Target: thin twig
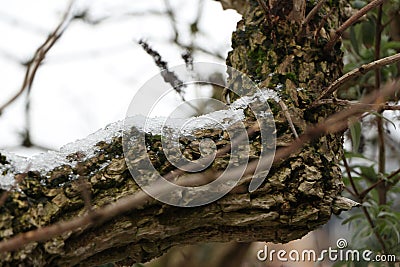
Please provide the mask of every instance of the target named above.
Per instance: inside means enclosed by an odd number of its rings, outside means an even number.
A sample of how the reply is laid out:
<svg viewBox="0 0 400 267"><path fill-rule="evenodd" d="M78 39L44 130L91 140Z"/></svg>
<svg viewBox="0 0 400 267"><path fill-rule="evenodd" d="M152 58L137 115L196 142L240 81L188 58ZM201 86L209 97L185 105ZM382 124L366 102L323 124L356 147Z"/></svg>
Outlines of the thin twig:
<svg viewBox="0 0 400 267"><path fill-rule="evenodd" d="M304 36L304 34L308 29L307 27L310 22L318 12L326 1L327 0L320 0L307 15L305 19L302 21L301 26L301 30L297 33L296 38L297 39L298 39L303 36ZM322 24L320 24L320 27L317 27L316 34L320 31L322 27ZM324 18L321 20L325 20L325 16ZM315 35L315 36L316 37L318 35Z"/></svg>
<svg viewBox="0 0 400 267"><path fill-rule="evenodd" d="M378 137L378 169L379 173L384 174L386 167L386 158L384 137L385 135L384 129L383 120L382 116L377 116L376 118ZM376 20L375 43L375 50L374 52L375 56L375 60L379 60L380 58L382 27L382 20L383 4L380 4L378 10L378 14ZM377 184L376 187L378 194L379 202L380 206L386 204L387 198L387 193L386 186L383 179L382 182ZM375 90L379 90L381 83L381 68L379 67L375 69ZM377 113L381 115L384 112L381 110Z"/></svg>
<svg viewBox="0 0 400 267"><path fill-rule="evenodd" d="M63 34L67 28L72 18L72 8L74 4L75 0L72 0L63 16L61 22L57 26L54 31L50 34L43 44L37 49L32 59L27 66L23 82L19 91L4 104L0 108L0 115L4 109L14 102L25 90L31 90L32 85L38 69L41 65L46 56L49 51Z"/></svg>
<svg viewBox="0 0 400 267"><path fill-rule="evenodd" d="M383 66L392 64L400 61L400 53L397 53L397 54L390 56L365 64L360 67L349 72L345 74L333 82L330 86L323 90L323 91L319 97L317 98L316 102L335 91L341 86L345 83L354 78L364 74L367 72Z"/></svg>
<svg viewBox="0 0 400 267"><path fill-rule="evenodd" d="M170 21L171 26L174 34L173 42L181 48L192 53L197 50L206 54L216 57L216 58L225 60L225 57L219 53L210 51L203 47L197 46L195 45L193 40L194 38L192 28L190 29L191 37L191 43L188 45L181 41L179 37L179 32L177 27L176 18L176 14L172 8L170 4L169 0L164 0L164 4L166 8L166 13ZM197 26L201 18L203 9L203 0L200 0L199 3L196 18L195 20L190 27L195 27L197 31L199 29Z"/></svg>
<svg viewBox="0 0 400 267"><path fill-rule="evenodd" d="M400 173L400 169L399 169L395 171L390 174L387 178L387 180L390 180L390 184L388 186L388 190L398 182L400 178ZM399 175L399 177L396 178L398 179L392 179L395 178L397 175Z"/></svg>
<svg viewBox="0 0 400 267"><path fill-rule="evenodd" d="M333 104L345 106L356 106L361 104L358 102L348 100L340 99L321 99L317 101L313 104L316 105ZM391 105L385 104L380 106L379 110L400 110L400 105ZM364 104L362 104L362 105L366 105ZM372 108L372 103L371 106Z"/></svg>
<svg viewBox="0 0 400 267"><path fill-rule="evenodd" d="M390 174L387 178L389 180L396 176L396 175L400 174L400 169L399 169L395 171Z"/></svg>
<svg viewBox="0 0 400 267"><path fill-rule="evenodd" d="M375 225L366 207L365 206L361 206L361 208L363 212L365 217L366 217L369 224L374 233L374 234L386 255L386 247L382 237L375 227ZM360 194L356 186L352 177L350 168L345 157L343 155L343 160L347 174L353 190L355 193L359 201L362 203L364 198L360 196Z"/></svg>
<svg viewBox="0 0 400 267"><path fill-rule="evenodd" d="M365 206L361 206L361 208L365 216L366 217L369 224L374 233L374 234L378 241L381 247L384 254L389 254L386 248L385 242L384 241L378 230L377 230L373 221L366 207Z"/></svg>
<svg viewBox="0 0 400 267"><path fill-rule="evenodd" d="M346 187L343 189L348 192L350 194L356 199L358 199L358 197L350 188Z"/></svg>
<svg viewBox="0 0 400 267"><path fill-rule="evenodd" d="M165 82L171 85L173 90L178 93L182 100L184 102L198 113L200 113L199 109L196 107L191 103L186 101L183 90L186 86L185 82L180 79L175 72L169 70L168 63L162 59L161 55L155 50L151 48L149 44L145 41L143 40L139 40L139 46L140 44L145 51L145 52L152 57L155 63L160 70L164 81Z"/></svg>
<svg viewBox="0 0 400 267"><path fill-rule="evenodd" d="M164 4L166 9L166 13L170 21L170 23L174 33L174 37L173 41L174 43L178 43L179 39L179 32L177 28L174 10L173 10L169 1L170 0L164 0Z"/></svg>
<svg viewBox="0 0 400 267"><path fill-rule="evenodd" d="M300 138L299 137L292 120L288 109L284 102L281 100L278 101L278 102L281 107L282 110L285 116L292 131L296 139Z"/></svg>
<svg viewBox="0 0 400 267"><path fill-rule="evenodd" d="M350 183L352 187L353 191L357 197L361 200L359 197L359 195L360 195L353 179L351 174L351 170L347 162L345 155L343 155L342 158L345 169L347 174L349 178Z"/></svg>
<svg viewBox="0 0 400 267"><path fill-rule="evenodd" d="M385 181L382 179L380 180L379 180L361 192L358 196L360 200L364 200L366 196L371 190L375 188L379 185L383 183Z"/></svg>
<svg viewBox="0 0 400 267"><path fill-rule="evenodd" d="M308 142L323 135L340 132L348 128L348 118L353 117L358 118L365 112L376 110L379 108L385 97L395 94L399 90L400 80L387 83L379 92L375 91L363 98L359 105L350 107L329 117L324 121L306 129L302 135L297 139L293 141L291 145L277 150L274 160L274 162L278 162L296 151L304 145L304 143Z"/></svg>
<svg viewBox="0 0 400 267"><path fill-rule="evenodd" d="M329 13L325 15L324 16L320 22L319 25L315 31L314 36L316 44L318 42L318 38L319 34L327 20L332 14L332 13L337 9L333 8L329 11Z"/></svg>
<svg viewBox="0 0 400 267"><path fill-rule="evenodd" d="M317 13L321 8L326 1L327 0L320 0L314 7L307 15L303 22L302 21L302 26L306 26Z"/></svg>
<svg viewBox="0 0 400 267"><path fill-rule="evenodd" d="M400 105L385 105L381 108L384 110L400 110Z"/></svg>
<svg viewBox="0 0 400 267"><path fill-rule="evenodd" d="M385 0L374 0L362 8L356 13L353 15L340 26L335 32L335 34L331 39L326 45L324 49L326 51L330 51L334 46L341 36L344 31L356 22L364 15L369 11L379 5L383 3Z"/></svg>

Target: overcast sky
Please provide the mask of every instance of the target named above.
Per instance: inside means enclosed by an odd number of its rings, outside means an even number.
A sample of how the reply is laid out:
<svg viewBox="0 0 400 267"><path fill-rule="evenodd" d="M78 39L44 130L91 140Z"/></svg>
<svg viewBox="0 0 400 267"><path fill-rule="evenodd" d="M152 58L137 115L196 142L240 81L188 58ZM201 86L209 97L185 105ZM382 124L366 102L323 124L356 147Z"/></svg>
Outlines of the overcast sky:
<svg viewBox="0 0 400 267"><path fill-rule="evenodd" d="M65 33L48 54L44 64L40 67L34 82L31 95L31 126L32 141L36 144L55 149L67 143L86 136L112 122L123 119L129 104L135 93L145 82L159 72L151 59L136 42L143 38L164 57L171 67L183 63L181 55L184 51L170 41L175 36L168 16L156 14L165 12L166 7L163 0L142 0L138 1L124 0L111 1L101 0L84 0L77 2L75 7L77 11L87 10L91 20L105 19L99 24L92 25L79 20L74 20ZM69 1L35 0L15 0L3 5L0 11L0 31L2 38L0 45L0 106L19 90L23 80L25 68L21 63L31 59L35 51L45 40L61 19ZM194 40L196 44L225 57L230 48L230 36L241 16L231 10L223 11L219 3L214 1L204 1L202 17L199 24L200 32ZM15 103L8 107L0 117L0 148L27 155L38 152L37 149L26 150L17 148L21 141L19 133L23 131L25 124L24 108L26 97L22 96ZM190 25L196 18L199 8L198 0L170 0L170 4L175 12L180 41L186 44L190 43ZM194 57L195 61L225 63L222 59L198 52Z"/></svg>

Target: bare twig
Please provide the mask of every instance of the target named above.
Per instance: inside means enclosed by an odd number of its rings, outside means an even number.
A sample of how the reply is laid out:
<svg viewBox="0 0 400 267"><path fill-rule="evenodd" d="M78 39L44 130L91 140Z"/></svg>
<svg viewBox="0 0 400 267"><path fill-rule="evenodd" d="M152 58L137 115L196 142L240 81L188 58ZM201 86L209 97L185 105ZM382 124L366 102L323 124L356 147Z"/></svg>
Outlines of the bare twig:
<svg viewBox="0 0 400 267"><path fill-rule="evenodd" d="M283 112L286 118L293 133L295 137L295 138L299 138L299 137L292 120L291 117L291 116L287 107L283 101L282 100L278 101L279 104L280 105Z"/></svg>
<svg viewBox="0 0 400 267"><path fill-rule="evenodd" d="M25 75L23 82L19 91L4 104L0 108L0 115L3 111L3 110L16 100L25 90L30 91L35 77L38 69L41 65L46 56L49 51L63 34L67 28L72 18L72 8L75 1L76 0L72 0L63 16L61 21L54 30L48 37L44 43L37 49L32 59L29 63L26 70Z"/></svg>
<svg viewBox="0 0 400 267"><path fill-rule="evenodd" d="M375 53L375 61L379 60L380 58L381 43L382 35L382 20L383 4L380 4L378 10L378 14L376 20L375 44L374 55ZM375 69L375 85L377 91L380 88L381 80L381 74L380 67L379 67Z"/></svg>
<svg viewBox="0 0 400 267"><path fill-rule="evenodd" d="M400 174L400 169L399 169L395 171L390 174L387 178L389 180L393 178L397 175Z"/></svg>
<svg viewBox="0 0 400 267"><path fill-rule="evenodd" d="M353 15L340 26L335 32L335 34L331 39L326 45L324 50L326 51L330 51L334 46L341 36L344 31L356 22L364 15L369 11L379 5L383 3L385 0L374 0L362 8L356 13Z"/></svg>
<svg viewBox="0 0 400 267"><path fill-rule="evenodd" d="M186 102L186 100L184 96L183 88L185 88L186 84L177 76L175 72L169 70L168 63L162 59L161 55L155 50L150 47L148 43L140 39L138 43L140 44L147 54L148 54L152 57L155 63L160 70L164 81L172 86L173 90L176 91L181 98L183 102L184 102L198 113L200 113L199 112L198 108L193 105L189 102Z"/></svg>
<svg viewBox="0 0 400 267"><path fill-rule="evenodd" d="M9 240L0 242L0 252L17 250L30 242L37 242L44 241L61 234L69 231L73 231L84 226L89 226L113 217L124 212L138 207L145 204L150 197L142 191L141 191L136 194L122 199L103 208L94 210L86 215L74 218L68 221L63 221L28 232L19 234Z"/></svg>
<svg viewBox="0 0 400 267"><path fill-rule="evenodd" d="M381 108L384 110L400 110L400 105L385 105Z"/></svg>
<svg viewBox="0 0 400 267"><path fill-rule="evenodd" d="M360 200L364 200L366 196L371 190L375 188L379 185L383 183L385 181L382 179L380 180L379 180L360 193L359 193L358 197Z"/></svg>
<svg viewBox="0 0 400 267"><path fill-rule="evenodd" d="M296 38L298 39L303 36L304 36L304 34L308 29L308 25L310 22L318 12L326 1L327 0L320 0L314 7L307 15L303 21L302 20L300 31L297 33ZM326 20L326 15L322 20L321 22L320 25L315 32L315 38L317 38L317 35L320 31L324 22L322 22L322 21Z"/></svg>
<svg viewBox="0 0 400 267"><path fill-rule="evenodd" d="M319 25L315 31L314 36L316 44L318 41L318 39L320 32L322 29L327 20L332 14L335 10L335 8L332 8L329 12L328 14L324 15L324 16L320 22Z"/></svg>
<svg viewBox="0 0 400 267"><path fill-rule="evenodd" d="M354 193L359 199L359 195L360 195L356 186L353 179L351 174L351 170L346 159L345 155L343 155L342 158L345 169L347 174L349 178L350 183L352 187Z"/></svg>
<svg viewBox="0 0 400 267"><path fill-rule="evenodd" d="M378 230L377 230L373 221L366 207L365 206L361 206L361 208L365 216L366 217L369 224L374 233L374 234L378 241L381 247L384 254L389 254L386 248L385 242L384 241Z"/></svg>
<svg viewBox="0 0 400 267"><path fill-rule="evenodd" d="M316 105L333 104L345 106L356 106L361 104L357 101L353 101L341 99L321 99L317 101L313 104ZM379 109L380 110L400 110L400 105L396 105L382 104ZM372 107L373 105L371 104L370 106Z"/></svg>
<svg viewBox="0 0 400 267"><path fill-rule="evenodd" d="M386 177L386 179L382 179L376 182L360 193L357 193L359 201L363 201L366 196L371 190L375 188L380 184L381 184L386 181L389 181L390 184L387 189L389 189L391 185L397 184L396 183L397 181L390 180L395 177L399 174L400 174L400 169L398 169Z"/></svg>
<svg viewBox="0 0 400 267"><path fill-rule="evenodd" d="M382 237L378 231L375 227L375 225L366 207L365 206L361 206L361 208L363 212L365 217L366 217L369 224L374 233L374 234L378 241L383 251L387 254L385 243ZM353 190L356 195L356 196L361 203L363 202L364 197L361 196L356 186L352 177L350 168L344 156L343 155L343 160L345 168Z"/></svg>
<svg viewBox="0 0 400 267"><path fill-rule="evenodd" d="M365 64L360 67L349 72L345 74L332 83L330 86L323 90L323 91L314 104L321 99L337 90L337 89L345 83L354 78L364 74L369 71L372 70L379 68L383 66L395 63L400 61L400 53L390 56Z"/></svg>
<svg viewBox="0 0 400 267"><path fill-rule="evenodd" d="M116 17L115 14L109 15L103 15L102 17L92 18L89 13L87 9L84 9L74 15L73 19L76 20L81 20L81 21L90 25L98 25L104 22L105 21L116 19L120 20L126 18L136 17L155 16L162 16L166 13L161 11L155 10L131 11L126 11L128 12L120 14Z"/></svg>
<svg viewBox="0 0 400 267"><path fill-rule="evenodd" d="M317 13L321 8L326 1L327 0L320 0L314 7L307 15L302 24L303 27L306 26Z"/></svg>
<svg viewBox="0 0 400 267"><path fill-rule="evenodd" d="M175 15L174 11L171 6L169 0L164 0L164 4L166 9L166 13L170 21L170 23L172 27L174 34L174 38L173 40L176 44L179 40L179 32L176 25Z"/></svg>
<svg viewBox="0 0 400 267"><path fill-rule="evenodd" d="M392 95L399 89L400 84L400 80L387 83L381 90L372 92L372 93L364 98L359 104L332 115L323 122L311 127L308 127L302 135L297 139L292 142L292 144L284 148L277 150L274 160L275 163L285 158L302 147L305 143L322 135L330 133L336 133L345 130L348 126L348 118L353 117L358 118L365 112L373 110L378 110L380 106L384 101L385 97Z"/></svg>
<svg viewBox="0 0 400 267"><path fill-rule="evenodd" d="M186 101L185 100L182 94L182 88L186 86L183 81L179 79L179 78L175 73L170 71L168 67L168 63L162 59L161 55L155 50L151 48L147 42L143 40L139 40L138 44L139 43L145 51L148 54L152 57L155 63L160 70L163 78L166 83L170 84L177 93L181 95L183 101Z"/></svg>
<svg viewBox="0 0 400 267"><path fill-rule="evenodd" d="M390 180L390 184L388 186L388 190L392 187L397 183L399 182L400 178L400 169L399 169L395 171L390 174L387 178L387 180ZM395 179L394 179L397 175L398 177Z"/></svg>
<svg viewBox="0 0 400 267"><path fill-rule="evenodd" d="M382 116L377 116L376 119L378 135L378 170L381 174L385 174L386 164L385 145L384 138L385 134L384 129L383 120ZM376 20L375 43L375 60L379 60L380 58L381 41L382 29L382 20L383 4L380 4L378 10L378 14ZM379 204L383 205L386 204L387 196L386 184L381 178L382 182L377 184L376 187L378 194ZM381 71L380 67L375 69L375 90L379 90L381 83ZM384 111L380 110L377 113L381 115Z"/></svg>
<svg viewBox="0 0 400 267"><path fill-rule="evenodd" d="M195 33L199 31L198 25L202 15L203 7L203 0L199 0L198 10L195 21L190 25L191 40L190 44L185 44L179 37L179 33L176 22L176 14L172 8L170 4L169 0L164 0L164 4L166 8L166 13L170 21L174 36L172 41L181 48L192 53L195 51L199 51L217 58L225 60L225 57L219 53L210 51L203 47L195 45L193 40Z"/></svg>

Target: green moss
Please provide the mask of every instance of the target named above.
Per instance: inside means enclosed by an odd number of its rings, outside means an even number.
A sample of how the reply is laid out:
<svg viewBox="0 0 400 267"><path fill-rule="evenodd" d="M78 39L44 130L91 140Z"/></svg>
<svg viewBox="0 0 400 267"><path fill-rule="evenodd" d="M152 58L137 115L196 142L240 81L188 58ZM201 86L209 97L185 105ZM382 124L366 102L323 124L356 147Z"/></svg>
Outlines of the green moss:
<svg viewBox="0 0 400 267"><path fill-rule="evenodd" d="M288 73L286 73L285 76L286 78L297 84L298 83L298 79L296 74L292 72Z"/></svg>
<svg viewBox="0 0 400 267"><path fill-rule="evenodd" d="M247 53L248 61L248 66L252 73L255 73L255 77L253 77L255 80L262 79L263 74L262 71L263 64L267 59L267 55L265 50L263 50L259 45L256 49L252 50L251 50Z"/></svg>

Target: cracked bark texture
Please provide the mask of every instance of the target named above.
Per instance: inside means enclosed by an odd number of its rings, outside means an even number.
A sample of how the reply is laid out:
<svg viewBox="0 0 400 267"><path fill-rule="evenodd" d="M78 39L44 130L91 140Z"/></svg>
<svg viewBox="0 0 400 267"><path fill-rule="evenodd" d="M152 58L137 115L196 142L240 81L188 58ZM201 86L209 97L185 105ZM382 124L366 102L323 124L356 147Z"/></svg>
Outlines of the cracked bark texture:
<svg viewBox="0 0 400 267"><path fill-rule="evenodd" d="M166 205L153 200L137 209L114 218L100 225L85 227L41 243L31 243L21 250L2 253L0 266L94 266L110 262L115 262L122 265L148 261L161 255L175 245L193 244L198 242L257 241L287 242L301 237L327 222L333 213L351 208L352 204L340 196L343 186L338 162L342 153L341 135L327 135L314 141L289 158L274 165L262 186L252 194L247 191L248 179L243 179L232 192L221 199L208 205L194 208L179 208ZM265 14L256 1L241 2L240 11L243 17L232 37L232 49L227 59L227 64L247 74L262 87L278 90L281 98L287 105L297 131L300 135L307 125L315 123L335 112L335 107L329 105L310 108L310 104L327 85L340 76L342 68L342 53L338 44L332 52L323 52L324 44L329 40L329 32L336 28L343 19L345 1L328 1L308 25L301 28L300 23L304 15L312 9L316 1L269 1L271 14ZM128 170L123 153L121 137L115 137L111 143L101 142L97 144L97 153L92 157L83 161L79 152L69 155L70 159L78 162L77 166L61 165L45 175L35 171L14 175L19 182L19 191L12 192L0 211L0 238L6 239L13 235L86 213L80 187L85 183L91 195L93 208L104 206L139 190ZM154 164L163 174L172 169L160 150L160 136L147 135L148 148L137 146L137 151L147 149ZM279 147L286 146L294 137L286 119L279 106L271 100L270 105L275 117ZM210 138L216 141L218 147L228 143L222 130L210 129L196 131L197 139ZM182 140L186 156L195 158L199 148L194 141ZM135 160L138 175L147 175L145 170L141 170L141 159L132 155L126 160ZM252 152L256 158L260 148L257 133L252 139ZM224 157L210 167L212 171L219 171L228 159ZM316 33L324 15L330 13L320 32ZM304 7L304 11L292 11L293 7ZM247 125L251 125L253 119L250 115L246 120ZM245 85L241 85L242 92L250 94ZM236 86L235 77L231 76L229 82ZM7 163L7 157L0 157L1 164ZM78 175L82 178L78 180L70 178Z"/></svg>

